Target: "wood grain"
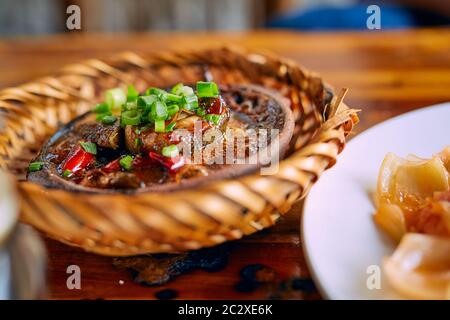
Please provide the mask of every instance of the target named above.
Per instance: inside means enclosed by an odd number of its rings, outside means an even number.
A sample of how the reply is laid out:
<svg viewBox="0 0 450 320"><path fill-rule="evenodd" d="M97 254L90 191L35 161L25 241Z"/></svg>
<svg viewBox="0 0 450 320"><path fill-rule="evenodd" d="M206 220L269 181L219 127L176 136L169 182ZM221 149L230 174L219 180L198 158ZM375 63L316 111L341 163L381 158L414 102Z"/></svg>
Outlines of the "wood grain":
<svg viewBox="0 0 450 320"><path fill-rule="evenodd" d="M350 87L345 102L352 107L362 109L361 122L356 129L356 133L390 117L424 106L450 100L450 29L357 33L314 33L306 34L282 31L243 33L185 33L161 34L75 35L0 40L0 87L12 86L49 74L65 64L92 57L105 57L119 50L132 50L138 52L148 52L173 48L208 47L225 43L241 45L251 50L268 50L292 59L321 74L325 80L336 87ZM231 299L268 298L275 288L262 287L250 293L240 293L233 289L239 278L239 270L249 263L264 263L277 271L281 280L309 275L302 253L299 226L301 207L300 203L275 227L237 242L233 247L227 267L219 272L211 273L196 271L183 275L164 286L153 288L133 283L128 271L113 269L110 258L88 254L50 240L45 241L49 252L49 264L48 281L50 298L77 299L116 299L125 298L152 299L157 291L166 288L177 289L179 298L202 299ZM71 264L80 265L82 272L82 289L70 291L66 287L66 267Z"/></svg>

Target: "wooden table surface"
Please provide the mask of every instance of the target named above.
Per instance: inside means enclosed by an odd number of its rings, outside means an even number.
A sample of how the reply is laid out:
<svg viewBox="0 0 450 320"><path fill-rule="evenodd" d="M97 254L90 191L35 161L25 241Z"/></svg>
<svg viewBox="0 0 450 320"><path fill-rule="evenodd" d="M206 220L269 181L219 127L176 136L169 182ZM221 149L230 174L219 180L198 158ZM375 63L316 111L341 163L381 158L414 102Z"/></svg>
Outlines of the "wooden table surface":
<svg viewBox="0 0 450 320"><path fill-rule="evenodd" d="M345 33L311 33L307 34L276 31L266 32L211 34L204 33L93 35L74 34L39 38L8 39L0 40L0 88L16 85L50 73L65 64L93 57L101 58L121 50L131 50L138 53L180 48L235 44L254 50L268 50L292 59L321 74L325 80L337 88L350 87L346 100L348 105L361 109L361 121L355 132L359 132L390 117L421 107L450 100L450 29L408 31ZM301 204L298 204L279 224L272 228L236 242L232 247L226 267L219 272L191 271L162 286L150 287L134 283L129 271L113 268L111 258L86 253L51 240L46 240L49 255L48 290L50 298L76 299L121 298L153 299L158 291L169 288L176 290L178 298L195 299L229 299L268 298L279 291L279 283L294 278L310 277L301 248L300 227ZM268 266L277 273L277 285L261 286L250 292L240 292L236 290L241 268L247 265L256 263ZM66 267L73 264L81 266L81 290L68 290L66 286ZM283 296L287 298L316 298L320 296L300 290Z"/></svg>

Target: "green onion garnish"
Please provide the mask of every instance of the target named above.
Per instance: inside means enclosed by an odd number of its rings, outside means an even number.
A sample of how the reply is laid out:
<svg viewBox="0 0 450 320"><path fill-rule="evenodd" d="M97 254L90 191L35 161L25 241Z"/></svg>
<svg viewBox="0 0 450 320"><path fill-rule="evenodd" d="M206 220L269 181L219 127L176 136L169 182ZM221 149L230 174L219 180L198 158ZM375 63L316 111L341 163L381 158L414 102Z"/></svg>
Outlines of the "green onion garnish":
<svg viewBox="0 0 450 320"><path fill-rule="evenodd" d="M121 117L121 124L122 126L129 125L137 125L140 123L141 119L140 114L134 110L129 110L131 111L126 111L122 112Z"/></svg>
<svg viewBox="0 0 450 320"><path fill-rule="evenodd" d="M133 157L129 155L127 155L119 160L121 167L128 171L131 170L132 167Z"/></svg>
<svg viewBox="0 0 450 320"><path fill-rule="evenodd" d="M176 122L171 122L171 123L167 125L165 130L166 132L170 132L173 131L175 126L176 126Z"/></svg>
<svg viewBox="0 0 450 320"><path fill-rule="evenodd" d="M102 121L103 118L112 114L109 112L105 112L107 113L102 113L96 114L96 121Z"/></svg>
<svg viewBox="0 0 450 320"><path fill-rule="evenodd" d="M165 100L167 96L167 92L164 90L158 88L152 87L146 91L147 96L148 95L156 95L159 99L164 100Z"/></svg>
<svg viewBox="0 0 450 320"><path fill-rule="evenodd" d="M103 116L100 120L103 124L108 125L114 124L116 122L117 118L115 116L111 115L107 115Z"/></svg>
<svg viewBox="0 0 450 320"><path fill-rule="evenodd" d="M28 171L30 172L34 172L39 171L43 168L44 162L40 161L35 161L37 162L33 162L29 164Z"/></svg>
<svg viewBox="0 0 450 320"><path fill-rule="evenodd" d="M97 147L95 143L88 141L80 141L79 143L82 148L87 152L92 154L95 155L97 154Z"/></svg>
<svg viewBox="0 0 450 320"><path fill-rule="evenodd" d="M154 128L155 132L156 132L160 133L165 132L165 121L163 120L156 120L155 122L155 126Z"/></svg>
<svg viewBox="0 0 450 320"><path fill-rule="evenodd" d="M93 112L99 114L106 113L110 112L110 110L107 104L105 103L102 103L98 104L94 107Z"/></svg>
<svg viewBox="0 0 450 320"><path fill-rule="evenodd" d="M196 114L201 117L204 117L206 114L206 110L202 108L198 108L196 111Z"/></svg>
<svg viewBox="0 0 450 320"><path fill-rule="evenodd" d="M134 102L127 102L123 107L123 111L127 111L134 110L137 108L137 104L134 100Z"/></svg>
<svg viewBox="0 0 450 320"><path fill-rule="evenodd" d="M184 103L190 104L195 103L197 102L198 104L198 99L196 95L194 93L193 95L185 96L183 98Z"/></svg>
<svg viewBox="0 0 450 320"><path fill-rule="evenodd" d="M220 121L221 117L221 115L212 114L208 114L203 118L209 122L213 123L214 125L218 125Z"/></svg>
<svg viewBox="0 0 450 320"><path fill-rule="evenodd" d="M191 87L187 86L183 86L183 88L182 88L180 93L177 93L182 95L185 96L190 96L195 95L194 91Z"/></svg>
<svg viewBox="0 0 450 320"><path fill-rule="evenodd" d="M179 110L179 106L177 105L169 105L167 108L167 110L169 118L173 117Z"/></svg>
<svg viewBox="0 0 450 320"><path fill-rule="evenodd" d="M127 92L127 101L129 102L134 101L138 98L139 94L139 93L135 88L133 85L128 85Z"/></svg>
<svg viewBox="0 0 450 320"><path fill-rule="evenodd" d="M177 156L178 156L179 152L177 145L170 145L162 148L162 155L166 157L173 158Z"/></svg>
<svg viewBox="0 0 450 320"><path fill-rule="evenodd" d="M189 86L185 86L181 83L179 83L173 87L171 91L171 93L178 95L185 96L189 96L194 94L194 90L190 87Z"/></svg>
<svg viewBox="0 0 450 320"><path fill-rule="evenodd" d="M203 118L207 121L216 125L220 123L221 116L212 114L207 115L205 109L199 107L199 97L217 97L219 94L219 89L216 83L212 82L199 81L196 85L196 92L192 88L181 83L176 84L169 92L162 89L154 87L149 88L142 97L133 85L129 85L127 89L127 94L120 88L115 88L105 92L105 102L96 105L93 111L96 115L96 119L106 125L113 125L117 120L117 116L114 110L121 107L120 124L123 127L127 125L154 127L154 131L159 133L166 132L170 132L174 130L176 123L172 118L181 110L194 112ZM166 121L172 119L166 128ZM136 140L136 144L143 143Z"/></svg>
<svg viewBox="0 0 450 320"><path fill-rule="evenodd" d="M219 91L217 86L218 85L213 82L208 82L198 81L196 86L197 92L198 97L216 97L219 95Z"/></svg>
<svg viewBox="0 0 450 320"><path fill-rule="evenodd" d="M147 95L145 96L141 96L139 97L137 102L138 104L138 106L143 107L149 106L150 107L154 102L158 100L158 97L155 95Z"/></svg>
<svg viewBox="0 0 450 320"><path fill-rule="evenodd" d="M167 93L166 98L167 101L178 103L182 102L183 98L181 95L171 94L173 93Z"/></svg>
<svg viewBox="0 0 450 320"><path fill-rule="evenodd" d="M151 111L151 107L154 103L158 101L158 97L155 95L149 95L147 96L143 96L138 98L138 107L142 112L143 122L147 122L148 121L152 122L152 120L149 115Z"/></svg>
<svg viewBox="0 0 450 320"><path fill-rule="evenodd" d="M105 101L109 108L112 109L116 109L124 104L127 100L127 98L124 91L120 88L116 88L108 90L107 90L105 94Z"/></svg>
<svg viewBox="0 0 450 320"><path fill-rule="evenodd" d="M188 110L194 110L198 108L198 99L196 95L194 94L195 95L185 96L183 98L183 109Z"/></svg>
<svg viewBox="0 0 450 320"><path fill-rule="evenodd" d="M72 171L68 169L67 169L63 172L63 176L66 178L71 176L72 175Z"/></svg>
<svg viewBox="0 0 450 320"><path fill-rule="evenodd" d="M184 86L183 83L177 83L176 85L172 87L171 92L171 93L179 95L181 91L181 90L183 87Z"/></svg>
<svg viewBox="0 0 450 320"><path fill-rule="evenodd" d="M167 118L168 114L168 112L167 107L165 103L161 101L156 101L156 102L152 104L150 111L150 119L154 121L157 120L162 120Z"/></svg>

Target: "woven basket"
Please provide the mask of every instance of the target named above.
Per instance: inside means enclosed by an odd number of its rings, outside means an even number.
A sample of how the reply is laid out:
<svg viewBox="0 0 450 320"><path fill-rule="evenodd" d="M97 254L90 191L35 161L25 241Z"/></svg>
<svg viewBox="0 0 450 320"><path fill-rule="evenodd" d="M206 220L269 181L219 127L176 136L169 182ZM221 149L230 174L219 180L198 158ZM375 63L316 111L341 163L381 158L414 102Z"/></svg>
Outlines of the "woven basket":
<svg viewBox="0 0 450 320"><path fill-rule="evenodd" d="M21 219L57 240L98 254L118 256L163 252L177 252L215 245L242 237L273 225L288 210L295 201L305 196L322 172L334 164L345 143L345 137L357 120L356 111L348 108L342 102L342 96L336 97L320 78L292 62L267 54L249 53L239 49L221 48L208 50L187 52L173 52L143 56L126 52L106 61L92 60L68 66L53 76L40 79L34 82L0 91L0 114L3 121L0 138L0 167L12 173L16 178L21 208ZM206 70L217 83L246 83L259 84L276 90L291 100L296 125L289 154L280 164L278 174L264 177L258 173L229 180L213 181L193 189L166 193L144 193L132 195L90 194L51 189L24 180L28 163L37 153L41 145L63 124L92 108L93 104L101 99L106 89L133 83L140 91L150 86L167 87L177 82L192 83L203 78Z"/></svg>

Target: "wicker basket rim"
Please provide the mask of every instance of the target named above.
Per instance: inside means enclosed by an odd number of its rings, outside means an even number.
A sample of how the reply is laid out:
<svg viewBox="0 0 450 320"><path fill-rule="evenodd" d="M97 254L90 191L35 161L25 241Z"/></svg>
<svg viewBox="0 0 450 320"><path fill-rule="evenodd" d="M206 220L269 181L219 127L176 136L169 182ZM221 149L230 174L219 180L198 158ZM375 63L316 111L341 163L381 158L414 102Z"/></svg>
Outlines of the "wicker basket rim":
<svg viewBox="0 0 450 320"><path fill-rule="evenodd" d="M290 208L293 202L305 196L322 172L334 164L345 143L345 137L357 121L357 111L348 107L318 75L299 66L291 60L266 53L249 52L241 48L216 47L209 49L153 53L143 57L131 52L124 52L103 60L92 59L62 68L54 77L44 77L17 87L0 90L0 108L6 108L8 128L6 135L0 142L1 166L6 167L10 147L20 152L24 148L17 140L25 134L21 120L27 118L22 108L11 102L36 101L47 95L62 103L69 97L86 102L93 101L76 90L60 81L62 75L96 78L105 74L115 79L130 78L117 67L117 63L127 63L142 69L157 65L178 65L194 61L199 63L210 57L216 63L230 63L234 69L252 66L269 69L283 84L295 83L299 91L305 87L310 98L322 101L322 96L331 94L330 103L318 106L313 102L313 110L303 110L304 116L320 126L304 128L306 140L302 146L280 162L277 174L269 177L255 173L232 179L210 181L206 184L192 189L169 192L152 192L132 195L116 194L88 194L49 188L27 181L18 181L17 187L23 203L22 220L31 224L57 240L105 255L128 255L151 252L170 252L194 249L221 243L227 240L237 239L271 225ZM319 122L314 116L320 106L326 113ZM167 205L178 208L176 212L168 214ZM39 201L44 209L40 209L35 206ZM52 105L53 110L58 110L59 105ZM130 215L123 214L129 211L134 213ZM139 223L129 219L139 219ZM311 91L318 95L313 97Z"/></svg>

